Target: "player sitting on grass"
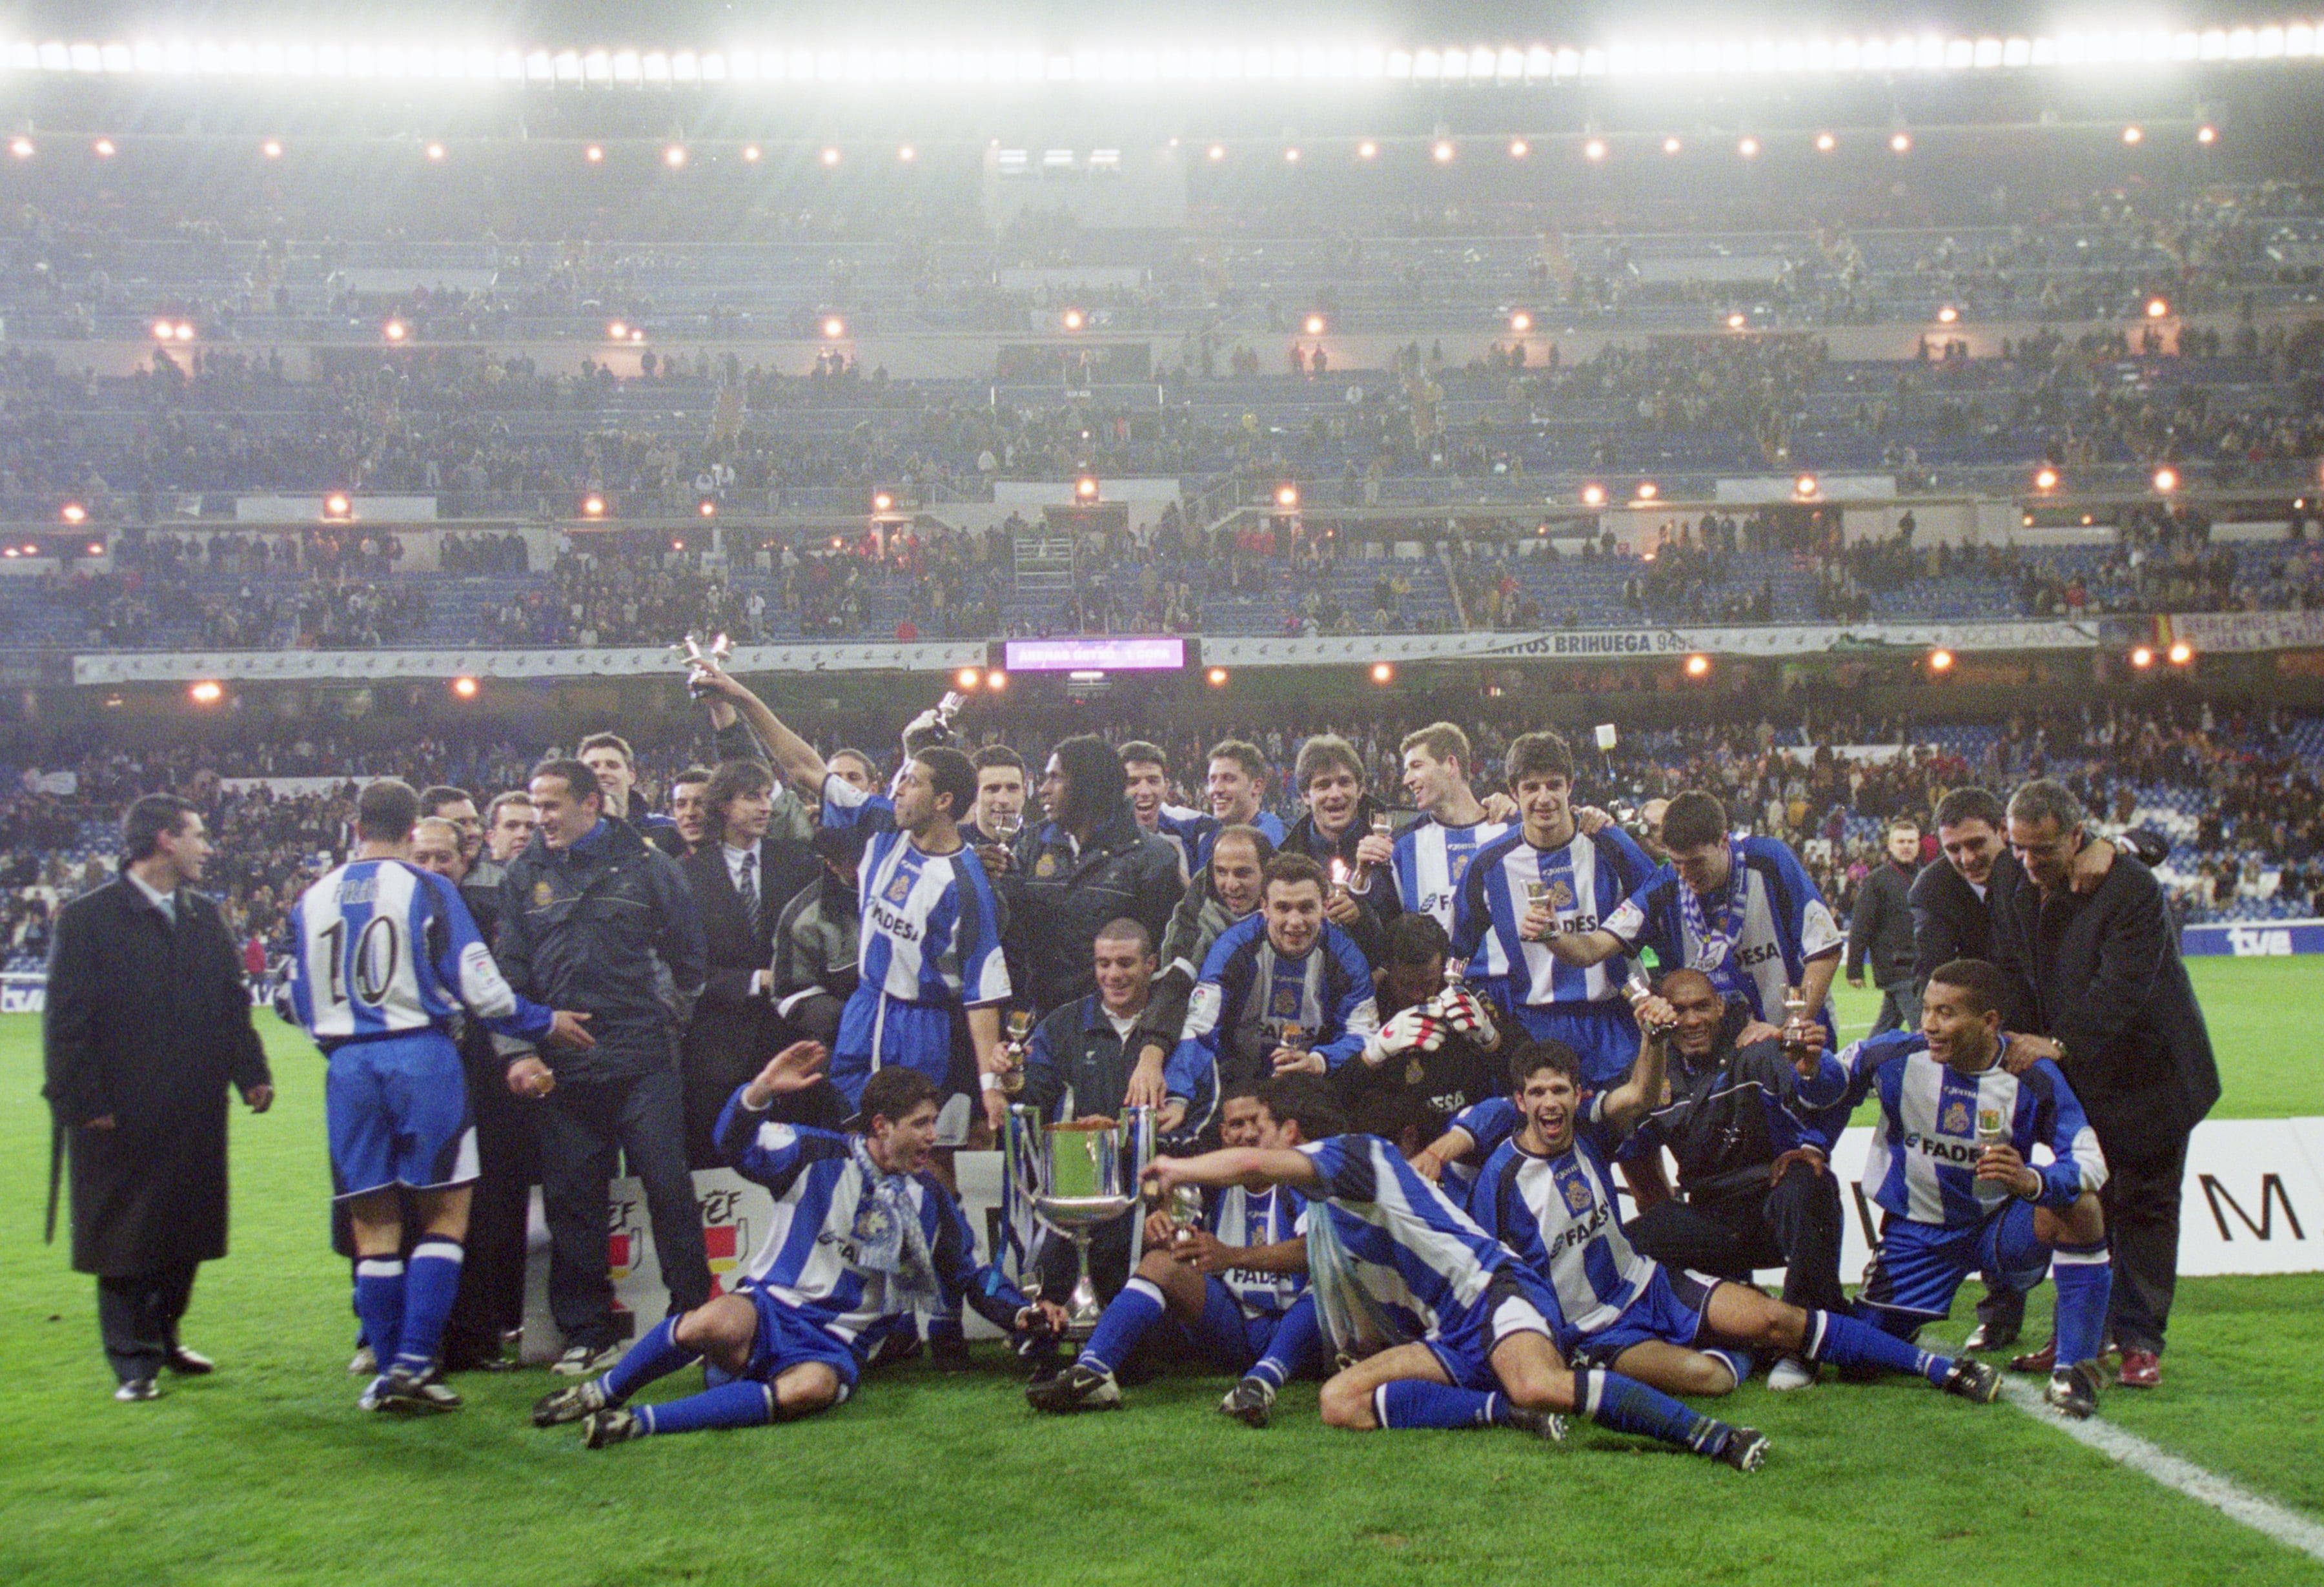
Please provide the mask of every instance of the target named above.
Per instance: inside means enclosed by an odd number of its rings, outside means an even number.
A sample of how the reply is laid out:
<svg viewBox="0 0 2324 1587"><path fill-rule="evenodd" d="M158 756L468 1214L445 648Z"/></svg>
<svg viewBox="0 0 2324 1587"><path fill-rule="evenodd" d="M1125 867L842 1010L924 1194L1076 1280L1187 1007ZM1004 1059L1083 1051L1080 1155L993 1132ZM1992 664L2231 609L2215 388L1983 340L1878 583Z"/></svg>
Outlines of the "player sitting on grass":
<svg viewBox="0 0 2324 1587"><path fill-rule="evenodd" d="M1056 1333L1065 1316L1053 1302L1032 1306L992 1267L973 1267L973 1239L958 1204L927 1170L937 1126L937 1088L923 1073L900 1065L879 1069L867 1081L861 1100L862 1135L764 1121L774 1097L804 1090L817 1079L829 1053L817 1042L786 1047L729 1101L717 1125L719 1149L738 1172L768 1186L774 1198L770 1232L735 1291L654 1326L605 1374L542 1398L532 1412L537 1426L582 1420L590 1449L647 1435L794 1420L840 1404L852 1393L864 1359L891 1329L909 1324L916 1307L964 1299L997 1325L1019 1333ZM626 1408L626 1400L644 1385L704 1359L717 1373L705 1392L659 1405Z"/></svg>
<svg viewBox="0 0 2324 1587"><path fill-rule="evenodd" d="M1963 959L1936 968L1923 992L1921 1034L1895 1031L1860 1041L1836 1056L1815 1045L1801 1051L1799 1098L1805 1106L1853 1106L1876 1093L1881 1111L1861 1181L1884 1213L1878 1250L1859 1301L1884 1328L1902 1335L1947 1315L1962 1279L1978 1269L2021 1295L2039 1284L2055 1252L2056 1364L2044 1397L2059 1411L2077 1418L2093 1414L2112 1274L2098 1193L2107 1177L2106 1161L2075 1094L2057 1065L2043 1058L2015 1073L2004 1062L2001 1010L2008 987L2000 971L1984 961ZM2053 1159L2037 1170L2026 1159L2038 1142Z"/></svg>
<svg viewBox="0 0 2324 1587"><path fill-rule="evenodd" d="M1376 1352L1335 1373L1323 1387L1320 1406L1325 1423L1351 1429L1504 1426L1562 1442L1566 1411L1576 1411L1611 1430L1653 1437L1748 1471L1757 1469L1768 1446L1763 1435L1701 1415L1655 1389L1602 1368L1570 1368L1553 1342L1563 1324L1546 1284L1406 1164L1390 1141L1347 1133L1327 1081L1291 1075L1268 1083L1262 1094L1270 1117L1294 1124L1306 1143L1293 1149L1235 1149L1148 1164L1145 1179L1165 1192L1180 1185L1289 1186L1306 1196L1310 1280L1335 1342L1379 1343Z"/></svg>
<svg viewBox="0 0 2324 1587"><path fill-rule="evenodd" d="M1148 1214L1145 1228L1146 1249L1134 1277L1107 1307L1073 1367L1028 1386L1027 1398L1036 1409L1051 1412L1120 1408L1121 1399L1115 1374L1122 1362L1157 1324L1170 1321L1183 1353L1197 1353L1242 1376L1219 1408L1253 1426L1267 1426L1276 1391L1289 1377L1311 1366L1320 1346L1314 1301L1305 1295L1306 1246L1296 1225L1305 1203L1289 1188L1254 1190L1231 1185L1206 1196L1198 1227L1176 1224L1167 1209ZM1276 1121L1266 1110L1259 1083L1245 1081L1230 1087L1221 1114L1221 1136L1227 1146L1293 1149L1305 1142L1296 1122Z"/></svg>
<svg viewBox="0 0 2324 1587"><path fill-rule="evenodd" d="M1609 1367L1668 1393L1716 1396L1732 1391L1749 1374L1752 1350L1771 1350L1816 1361L1917 1373L1944 1391L1987 1404L1998 1394L1998 1371L1966 1357L1955 1361L1930 1354L1849 1315L1787 1305L1748 1287L1672 1269L1637 1252L1624 1233L1609 1164L1619 1142L1663 1094L1672 1006L1657 996L1638 1004L1645 1033L1638 1056L1624 1083L1581 1102L1578 1057L1554 1039L1529 1042L1512 1056L1508 1071L1522 1123L1489 1159L1469 1205L1479 1224L1514 1250L1550 1284L1569 1329L1559 1345L1577 1365Z"/></svg>

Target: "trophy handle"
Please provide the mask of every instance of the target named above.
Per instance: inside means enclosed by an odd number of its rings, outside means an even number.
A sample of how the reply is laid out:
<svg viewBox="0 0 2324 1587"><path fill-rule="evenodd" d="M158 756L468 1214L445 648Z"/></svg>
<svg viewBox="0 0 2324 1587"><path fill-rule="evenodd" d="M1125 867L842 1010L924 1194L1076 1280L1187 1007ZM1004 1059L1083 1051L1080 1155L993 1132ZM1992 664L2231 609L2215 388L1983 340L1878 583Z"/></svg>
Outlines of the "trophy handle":
<svg viewBox="0 0 2324 1587"><path fill-rule="evenodd" d="M1039 1211L1039 1199L1043 1192L1039 1135L1042 1121L1031 1104L1011 1103L1003 1117L1003 1223L1014 1246L1019 1279L1038 1285L1039 1263L1050 1237L1063 1235Z"/></svg>

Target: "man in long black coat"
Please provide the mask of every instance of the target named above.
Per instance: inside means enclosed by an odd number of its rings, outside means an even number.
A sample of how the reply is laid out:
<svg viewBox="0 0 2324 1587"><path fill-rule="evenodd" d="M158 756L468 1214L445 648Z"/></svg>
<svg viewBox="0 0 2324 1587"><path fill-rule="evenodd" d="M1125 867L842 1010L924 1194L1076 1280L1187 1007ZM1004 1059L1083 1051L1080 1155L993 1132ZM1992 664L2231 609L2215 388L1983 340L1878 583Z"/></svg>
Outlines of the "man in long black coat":
<svg viewBox="0 0 2324 1587"><path fill-rule="evenodd" d="M2053 781L2021 786L2008 806L2009 837L2021 873L1992 894L1994 961L2013 983L2012 1030L2041 1030L2062 1048L2061 1064L2104 1151L2108 1176L2101 1195L2115 1266L2108 1328L2124 1353L2119 1382L2134 1388L2155 1387L2176 1277L2181 1187L2190 1135L2221 1093L2207 1029L2172 930L2163 887L2142 863L2119 855L2094 891L2078 894L2068 885L2071 867L2087 843L2081 807L2071 793Z"/></svg>
<svg viewBox="0 0 2324 1587"><path fill-rule="evenodd" d="M254 1113L270 1107L273 1093L237 954L214 902L188 885L199 880L211 846L196 807L171 795L141 798L124 818L123 874L63 909L55 935L46 989L46 1096L69 1152L74 1269L97 1277L99 1329L124 1400L156 1398L159 1372L208 1373L214 1364L183 1345L178 1333L198 1263L226 1255L228 1214L226 1087L231 1082Z"/></svg>

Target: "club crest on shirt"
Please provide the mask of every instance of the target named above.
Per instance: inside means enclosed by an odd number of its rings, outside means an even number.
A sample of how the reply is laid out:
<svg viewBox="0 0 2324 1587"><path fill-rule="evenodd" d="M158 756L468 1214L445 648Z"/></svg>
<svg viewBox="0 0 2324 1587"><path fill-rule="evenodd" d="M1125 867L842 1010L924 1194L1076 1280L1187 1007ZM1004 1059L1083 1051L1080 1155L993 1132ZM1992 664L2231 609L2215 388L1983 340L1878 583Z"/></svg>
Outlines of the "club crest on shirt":
<svg viewBox="0 0 2324 1587"><path fill-rule="evenodd" d="M533 907L538 909L545 909L554 902L554 886L547 877L536 880L531 890Z"/></svg>
<svg viewBox="0 0 2324 1587"><path fill-rule="evenodd" d="M1549 883L1549 901L1554 909L1562 910L1572 909L1576 903L1576 896L1570 881L1559 877Z"/></svg>
<svg viewBox="0 0 2324 1587"><path fill-rule="evenodd" d="M1578 1214L1587 1210L1594 1200L1588 1186L1578 1175L1560 1175L1559 1181L1561 1194L1570 1212Z"/></svg>
<svg viewBox="0 0 2324 1587"><path fill-rule="evenodd" d="M868 1196L858 1204L851 1233L858 1245L877 1245L889 1240L897 1232L894 1217L887 1206L876 1199Z"/></svg>
<svg viewBox="0 0 2324 1587"><path fill-rule="evenodd" d="M1941 1114L1939 1127L1941 1133L1966 1137L1972 1133L1970 1108L1965 1099L1956 1097L1948 1101Z"/></svg>
<svg viewBox="0 0 2324 1587"><path fill-rule="evenodd" d="M913 880L910 874L899 871L883 894L887 901L899 906L906 901L910 892Z"/></svg>
<svg viewBox="0 0 2324 1587"><path fill-rule="evenodd" d="M1456 890L1464 878L1472 855L1464 853L1449 857L1450 881Z"/></svg>
<svg viewBox="0 0 2324 1587"><path fill-rule="evenodd" d="M1277 986L1272 990L1272 1014L1278 1019L1296 1016L1300 1010L1300 990L1295 986Z"/></svg>
<svg viewBox="0 0 2324 1587"><path fill-rule="evenodd" d="M1057 869L1055 854L1045 853L1038 859L1034 867L1034 873L1037 877L1047 878L1054 874Z"/></svg>

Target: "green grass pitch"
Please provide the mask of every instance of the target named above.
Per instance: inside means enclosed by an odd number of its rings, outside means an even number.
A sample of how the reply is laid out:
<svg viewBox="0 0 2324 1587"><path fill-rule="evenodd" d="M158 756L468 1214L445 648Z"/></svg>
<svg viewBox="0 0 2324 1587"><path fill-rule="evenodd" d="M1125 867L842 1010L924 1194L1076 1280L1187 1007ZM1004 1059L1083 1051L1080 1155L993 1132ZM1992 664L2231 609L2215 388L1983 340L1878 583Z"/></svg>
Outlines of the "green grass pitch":
<svg viewBox="0 0 2324 1587"><path fill-rule="evenodd" d="M268 1118L235 1113L233 1256L203 1269L186 1336L223 1363L217 1377L169 1383L159 1404L117 1406L96 1341L92 1286L38 1238L48 1144L36 1020L0 1019L0 1075L17 1104L0 1118L0 1195L16 1212L0 1250L0 1583L640 1583L673 1582L927 1583L1542 1582L1865 1583L2324 1582L2324 1567L2079 1445L2006 1406L1975 1408L1904 1381L1775 1397L1755 1382L1720 1412L1766 1427L1775 1442L1767 1467L1752 1477L1584 1429L1563 1450L1494 1432L1350 1436L1317 1425L1311 1384L1287 1389L1272 1430L1253 1433L1213 1412L1223 1381L1185 1375L1131 1389L1122 1415L1037 1420L996 1346L979 1346L977 1372L942 1379L912 1364L869 1379L855 1402L807 1424L583 1452L570 1429L535 1432L523 1413L550 1380L540 1372L459 1379L468 1409L422 1423L383 1423L355 1410L345 1267L327 1251L320 1059L264 1015L281 1099ZM2324 1276L2184 1282L2162 1392L2109 1394L2103 1413L2167 1450L2324 1520ZM2222 1116L2324 1114L2312 1034L2324 1021L2324 964L2203 960L2195 968L2227 1084ZM1842 989L1841 1023L1869 1018L1869 1000ZM1966 1303L1937 1334L1956 1342L1968 1326Z"/></svg>

